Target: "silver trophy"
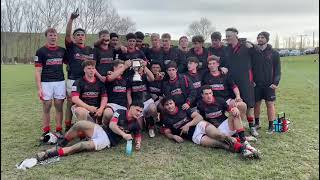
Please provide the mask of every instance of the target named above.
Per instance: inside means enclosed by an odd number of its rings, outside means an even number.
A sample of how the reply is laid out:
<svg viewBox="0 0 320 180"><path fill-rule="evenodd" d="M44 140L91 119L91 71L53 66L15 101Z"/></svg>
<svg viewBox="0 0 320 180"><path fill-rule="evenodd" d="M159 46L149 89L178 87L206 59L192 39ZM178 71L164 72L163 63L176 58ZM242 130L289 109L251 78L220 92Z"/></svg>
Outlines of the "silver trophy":
<svg viewBox="0 0 320 180"><path fill-rule="evenodd" d="M143 60L141 59L133 59L132 62L132 69L134 70L133 81L142 81L142 78L140 74L139 75L139 70L142 66L141 61Z"/></svg>

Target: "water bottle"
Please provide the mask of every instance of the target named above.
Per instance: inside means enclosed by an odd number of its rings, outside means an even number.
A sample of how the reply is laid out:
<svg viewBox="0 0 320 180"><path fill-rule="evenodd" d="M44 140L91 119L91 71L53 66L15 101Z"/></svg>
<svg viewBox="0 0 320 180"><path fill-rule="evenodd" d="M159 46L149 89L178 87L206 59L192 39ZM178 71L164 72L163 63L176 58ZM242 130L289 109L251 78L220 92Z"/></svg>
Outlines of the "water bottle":
<svg viewBox="0 0 320 180"><path fill-rule="evenodd" d="M132 153L132 140L128 140L126 146L126 153L129 157Z"/></svg>

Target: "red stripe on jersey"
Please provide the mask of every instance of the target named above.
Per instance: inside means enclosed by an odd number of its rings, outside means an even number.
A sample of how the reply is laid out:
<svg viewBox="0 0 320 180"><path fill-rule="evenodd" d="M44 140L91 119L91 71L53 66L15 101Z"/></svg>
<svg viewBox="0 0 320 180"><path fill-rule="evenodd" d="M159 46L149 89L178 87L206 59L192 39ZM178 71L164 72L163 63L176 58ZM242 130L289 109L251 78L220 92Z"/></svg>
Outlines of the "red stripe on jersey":
<svg viewBox="0 0 320 180"><path fill-rule="evenodd" d="M142 136L143 135L139 133L134 136L136 138L141 138Z"/></svg>
<svg viewBox="0 0 320 180"><path fill-rule="evenodd" d="M251 83L253 80L253 76L252 69L250 69L249 72L249 79Z"/></svg>
<svg viewBox="0 0 320 180"><path fill-rule="evenodd" d="M71 94L72 98L74 96L80 96L80 93L78 92L72 92Z"/></svg>
<svg viewBox="0 0 320 180"><path fill-rule="evenodd" d="M40 63L35 63L35 67L42 67L44 66Z"/></svg>

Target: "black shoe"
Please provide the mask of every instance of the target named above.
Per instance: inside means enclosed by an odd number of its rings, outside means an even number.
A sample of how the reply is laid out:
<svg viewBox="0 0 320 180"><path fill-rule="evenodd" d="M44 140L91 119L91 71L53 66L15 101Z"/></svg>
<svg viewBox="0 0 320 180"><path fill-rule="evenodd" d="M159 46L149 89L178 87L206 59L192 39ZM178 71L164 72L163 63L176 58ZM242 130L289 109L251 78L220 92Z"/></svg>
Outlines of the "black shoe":
<svg viewBox="0 0 320 180"><path fill-rule="evenodd" d="M65 133L67 133L69 131L73 124L69 126L65 126Z"/></svg>
<svg viewBox="0 0 320 180"><path fill-rule="evenodd" d="M58 138L59 139L63 139L64 137L63 133L61 132L63 131L56 131L56 133L55 133Z"/></svg>

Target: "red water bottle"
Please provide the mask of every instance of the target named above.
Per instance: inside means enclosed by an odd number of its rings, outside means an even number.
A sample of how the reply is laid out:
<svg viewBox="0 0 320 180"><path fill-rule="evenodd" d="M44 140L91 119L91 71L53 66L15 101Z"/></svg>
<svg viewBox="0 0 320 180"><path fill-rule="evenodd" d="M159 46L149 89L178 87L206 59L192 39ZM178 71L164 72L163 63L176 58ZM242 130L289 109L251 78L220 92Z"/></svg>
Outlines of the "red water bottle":
<svg viewBox="0 0 320 180"><path fill-rule="evenodd" d="M282 121L282 132L286 132L288 129L288 121L284 118Z"/></svg>

